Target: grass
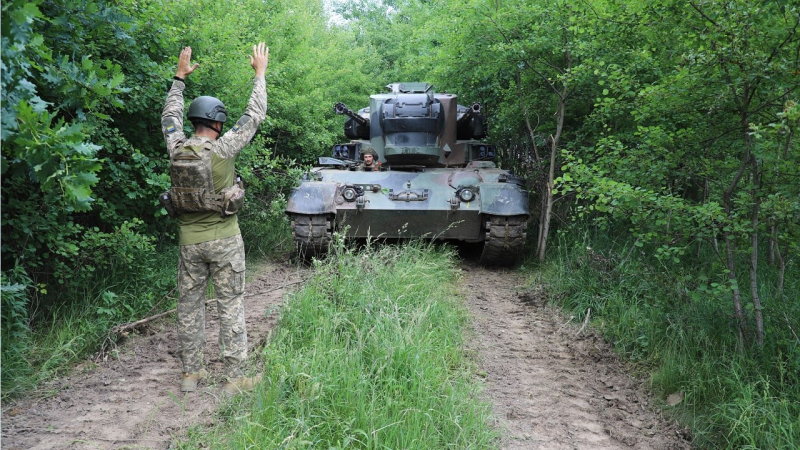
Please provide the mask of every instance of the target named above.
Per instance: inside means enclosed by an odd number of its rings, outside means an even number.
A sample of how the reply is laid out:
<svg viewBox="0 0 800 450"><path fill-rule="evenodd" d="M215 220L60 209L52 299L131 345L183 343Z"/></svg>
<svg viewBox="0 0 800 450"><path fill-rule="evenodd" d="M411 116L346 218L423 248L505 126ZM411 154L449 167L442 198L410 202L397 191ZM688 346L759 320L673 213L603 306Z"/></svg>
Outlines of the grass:
<svg viewBox="0 0 800 450"><path fill-rule="evenodd" d="M100 351L111 327L174 307L175 300L164 296L174 288L177 253L176 251L152 253L139 272L133 273L120 270L108 273L97 273L93 285L84 287L80 292L67 293L61 297L57 307L21 331L8 336L4 327L2 362L2 397L4 401L16 396L35 391L42 382L64 374L88 356ZM18 302L27 302L23 294Z"/></svg>
<svg viewBox="0 0 800 450"><path fill-rule="evenodd" d="M469 319L453 282L459 278L452 255L421 245L413 244L400 247L367 248L355 254L341 247L325 261L317 263L314 278L283 307L278 328L260 358L265 381L252 395L238 397L221 409L218 425L210 429L195 429L178 448L317 448L334 449L349 448L380 449L495 448L497 435L488 425L489 407L477 399L473 364L464 354L461 340Z"/></svg>
<svg viewBox="0 0 800 450"><path fill-rule="evenodd" d="M751 344L743 351L738 350L729 291L707 289L708 282L715 279L717 268L711 256L670 266L649 257L646 252L635 251L601 235L590 238L562 235L558 246L552 248L559 253L545 264L530 273L531 279L547 286L550 293L563 307L582 320L589 307L593 324L613 343L617 352L634 363L643 376L650 378L653 390L663 399L673 393L682 392L686 395L680 404L665 409L692 430L694 447L720 449L794 449L800 447L800 342L791 331L799 329L800 303L790 296L778 297L771 287L776 283L774 269L761 264L762 301L765 308L767 338L763 349ZM797 292L800 287L796 266L787 271L785 293ZM748 278L746 271L739 279L742 286Z"/></svg>

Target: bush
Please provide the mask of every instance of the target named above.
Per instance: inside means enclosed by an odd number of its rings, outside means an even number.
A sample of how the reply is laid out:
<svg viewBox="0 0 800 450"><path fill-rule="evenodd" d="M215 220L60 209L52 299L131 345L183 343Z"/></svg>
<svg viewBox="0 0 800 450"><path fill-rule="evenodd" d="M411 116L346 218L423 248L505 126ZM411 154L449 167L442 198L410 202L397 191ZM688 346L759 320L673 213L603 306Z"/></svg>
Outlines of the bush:
<svg viewBox="0 0 800 450"><path fill-rule="evenodd" d="M19 389L27 384L32 372L31 366L27 363L26 358L31 347L31 333L28 312L28 291L33 290L33 284L29 277L18 266L7 274L3 271L0 281L2 292L2 303L0 307L0 313L2 317L2 388L3 398L16 393Z"/></svg>

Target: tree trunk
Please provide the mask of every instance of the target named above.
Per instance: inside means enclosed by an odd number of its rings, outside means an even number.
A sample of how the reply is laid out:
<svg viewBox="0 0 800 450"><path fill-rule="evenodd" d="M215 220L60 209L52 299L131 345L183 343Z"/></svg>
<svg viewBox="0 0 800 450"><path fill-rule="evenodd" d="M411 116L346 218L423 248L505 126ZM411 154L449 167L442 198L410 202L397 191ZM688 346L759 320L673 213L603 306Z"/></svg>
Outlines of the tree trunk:
<svg viewBox="0 0 800 450"><path fill-rule="evenodd" d="M758 290L757 266L758 264L758 237L759 215L760 198L759 197L759 175L758 160L753 154L751 160L753 182L752 187L752 200L753 204L752 208L751 227L751 247L750 270L750 287L755 316L756 334L756 341L759 347L763 347L764 336L763 313Z"/></svg>
<svg viewBox="0 0 800 450"><path fill-rule="evenodd" d="M768 254L768 263L770 266L774 266L776 262L776 243L777 229L777 225L773 222L770 226L770 230Z"/></svg>
<svg viewBox="0 0 800 450"><path fill-rule="evenodd" d="M723 229L723 235L725 243L727 270L728 268L728 277L731 284L734 309L734 314L737 325L738 341L740 353L744 351L744 316L741 303L741 298L735 268L735 252L732 232ZM730 220L732 225L735 220L732 213L732 200L733 194L745 171L750 161L750 152L748 150L734 178L728 188L723 194L723 204L726 216Z"/></svg>
<svg viewBox="0 0 800 450"><path fill-rule="evenodd" d="M728 271L728 277L732 287L732 293L734 309L734 315L737 326L738 347L740 352L744 352L744 318L741 303L740 291L739 290L735 270L734 251L733 244L729 231L724 232L724 238L726 250L726 259Z"/></svg>
<svg viewBox="0 0 800 450"><path fill-rule="evenodd" d="M545 206L540 224L540 232L539 241L537 246L539 262L544 262L545 254L546 249L553 204L554 173L554 169L556 161L557 145L555 139L551 139L552 146L551 151L550 163L545 195Z"/></svg>
<svg viewBox="0 0 800 450"><path fill-rule="evenodd" d="M546 181L542 191L541 189L541 194L539 216L539 224L536 244L537 253L537 257L543 253L542 249L543 243L546 245L545 228L545 224L547 221L547 217L548 189Z"/></svg>
<svg viewBox="0 0 800 450"><path fill-rule="evenodd" d="M528 109L524 99L522 87L520 70L518 68L516 75L516 81L520 106L522 110L525 123L534 153L535 159L538 167L541 167L541 160L535 138L535 129L531 125ZM537 127L538 129L538 122Z"/></svg>
<svg viewBox="0 0 800 450"><path fill-rule="evenodd" d="M783 291L785 271L785 261L780 250L780 246L776 244L776 256L778 264L778 281L777 286L778 298L783 298Z"/></svg>
<svg viewBox="0 0 800 450"><path fill-rule="evenodd" d="M537 252L539 262L543 262L545 255L550 222L552 213L555 165L557 161L557 154L560 138L563 128L565 113L565 102L568 91L567 82L563 82L561 94L557 92L558 96L557 118L556 135L550 137L551 149L547 183L544 194L546 198L543 202L544 210L541 215L540 228L540 233L537 243Z"/></svg>

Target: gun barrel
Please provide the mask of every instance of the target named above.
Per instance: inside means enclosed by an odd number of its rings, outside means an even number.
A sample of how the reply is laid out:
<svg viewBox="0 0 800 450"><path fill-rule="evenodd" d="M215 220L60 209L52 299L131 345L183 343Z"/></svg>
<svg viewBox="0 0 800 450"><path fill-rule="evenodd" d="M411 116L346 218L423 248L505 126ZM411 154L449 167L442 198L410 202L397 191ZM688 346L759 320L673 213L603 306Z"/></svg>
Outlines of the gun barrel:
<svg viewBox="0 0 800 450"><path fill-rule="evenodd" d="M346 115L351 118L357 123L362 126L369 126L370 123L369 119L364 118L360 116L351 110L347 108L344 103L339 102L334 105L334 110L337 114L341 114Z"/></svg>
<svg viewBox="0 0 800 450"><path fill-rule="evenodd" d="M467 123L475 116L479 114L481 110L481 104L476 102L468 108L464 114L459 118L457 122L458 124Z"/></svg>

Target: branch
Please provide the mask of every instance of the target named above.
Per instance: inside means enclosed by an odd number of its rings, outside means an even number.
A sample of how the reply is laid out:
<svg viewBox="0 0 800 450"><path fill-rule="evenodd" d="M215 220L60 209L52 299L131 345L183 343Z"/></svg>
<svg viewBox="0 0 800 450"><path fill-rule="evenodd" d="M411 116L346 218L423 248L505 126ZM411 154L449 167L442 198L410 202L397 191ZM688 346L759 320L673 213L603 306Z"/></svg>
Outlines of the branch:
<svg viewBox="0 0 800 450"><path fill-rule="evenodd" d="M118 325L113 327L109 332L111 334L122 334L130 330L138 328L140 326L160 318L171 314L177 311L177 307L170 310L151 316L142 319L137 321ZM297 281L286 283L282 285L265 290L250 294L246 294L245 297L250 297L278 290L292 285L302 283L300 282L306 281L302 279ZM205 305L209 305L216 301L216 298L206 300Z"/></svg>
<svg viewBox="0 0 800 450"><path fill-rule="evenodd" d="M692 7L694 9L700 14L700 16L709 22L718 27L720 26L702 10L700 8L694 1L690 1L689 3Z"/></svg>
<svg viewBox="0 0 800 450"><path fill-rule="evenodd" d="M517 86L520 102L523 112L524 120L530 136L537 164L541 164L541 158L538 151L538 147L535 140L535 131L539 124L537 120L537 125L534 129L531 125L528 111L527 106L524 99L523 94L521 83L521 76L520 71L521 70L517 69L516 74L516 78Z"/></svg>
<svg viewBox="0 0 800 450"><path fill-rule="evenodd" d="M587 325L591 315L591 308L587 308L587 313L582 325L579 330L575 333L576 336L582 332Z"/></svg>
<svg viewBox="0 0 800 450"><path fill-rule="evenodd" d="M800 338L792 327L788 317L785 312L784 314L784 318L791 332L794 336L798 343L799 345L800 343Z"/></svg>

